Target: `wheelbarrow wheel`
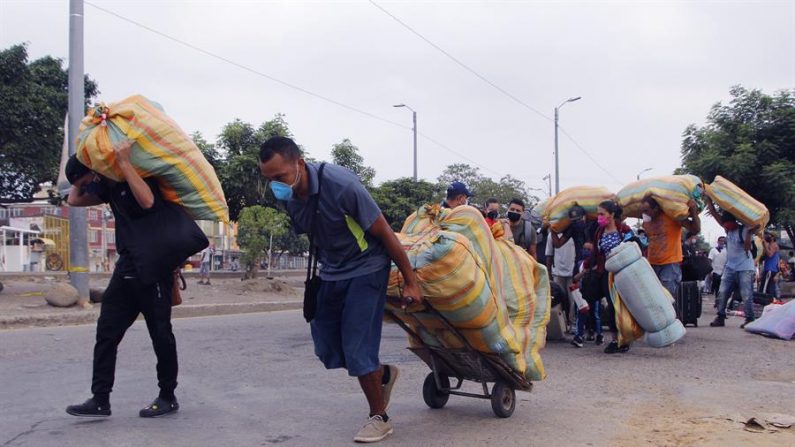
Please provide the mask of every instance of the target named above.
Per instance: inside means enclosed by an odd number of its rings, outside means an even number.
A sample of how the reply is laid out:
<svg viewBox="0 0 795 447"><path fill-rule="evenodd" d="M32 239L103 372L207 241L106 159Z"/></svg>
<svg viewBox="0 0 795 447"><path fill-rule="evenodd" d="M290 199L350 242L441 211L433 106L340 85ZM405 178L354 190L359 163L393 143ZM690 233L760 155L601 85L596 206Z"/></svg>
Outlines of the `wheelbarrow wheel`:
<svg viewBox="0 0 795 447"><path fill-rule="evenodd" d="M494 414L501 418L507 418L511 416L515 409L515 390L511 387L503 382L496 382L492 389L491 398L491 403Z"/></svg>
<svg viewBox="0 0 795 447"><path fill-rule="evenodd" d="M448 401L450 396L448 392L440 390L437 386L433 372L432 372L427 375L423 385L423 399L428 406L433 409L440 409L444 407ZM443 388L449 389L450 385L448 376L440 376L439 379Z"/></svg>

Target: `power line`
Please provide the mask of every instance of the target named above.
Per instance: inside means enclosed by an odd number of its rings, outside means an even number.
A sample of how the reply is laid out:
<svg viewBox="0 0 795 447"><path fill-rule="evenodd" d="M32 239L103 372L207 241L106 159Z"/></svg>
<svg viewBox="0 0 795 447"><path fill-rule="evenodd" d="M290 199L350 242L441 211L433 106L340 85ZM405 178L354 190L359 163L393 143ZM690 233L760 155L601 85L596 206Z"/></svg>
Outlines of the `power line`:
<svg viewBox="0 0 795 447"><path fill-rule="evenodd" d="M313 97L376 120L410 131L412 128L395 121L385 118L314 92L262 72L258 70L202 48L148 26L144 24L97 5L90 2L84 3L98 10L143 29L208 56L219 60L251 73ZM422 137L443 149L468 161L485 170L503 176L498 172L486 167L423 133L419 133Z"/></svg>
<svg viewBox="0 0 795 447"><path fill-rule="evenodd" d="M546 115L509 92L502 88L461 61L403 21L373 0L369 0L370 3L409 31L434 48L465 70L469 72L501 93L532 112L549 121L554 122L554 119ZM581 151L598 167L614 180L618 181L611 173L600 165L579 143L575 141L571 135L564 131L564 135Z"/></svg>
<svg viewBox="0 0 795 447"><path fill-rule="evenodd" d="M625 183L617 179L611 172L606 169L577 142L565 129L558 125L559 130L582 152L599 168L604 172L614 181L619 185L624 186Z"/></svg>
<svg viewBox="0 0 795 447"><path fill-rule="evenodd" d="M554 122L554 120L537 109L528 104L506 90L502 88L458 59L400 19L381 6L373 0L369 0L371 4L393 19L412 33L433 47L462 68L474 75L517 103L547 120Z"/></svg>

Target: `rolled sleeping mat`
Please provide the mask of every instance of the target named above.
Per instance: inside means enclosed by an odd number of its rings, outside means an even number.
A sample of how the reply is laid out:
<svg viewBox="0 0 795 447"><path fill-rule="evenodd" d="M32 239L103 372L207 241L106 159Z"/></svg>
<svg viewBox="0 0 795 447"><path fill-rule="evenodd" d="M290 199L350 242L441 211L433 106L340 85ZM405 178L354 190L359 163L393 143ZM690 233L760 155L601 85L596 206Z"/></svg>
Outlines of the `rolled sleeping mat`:
<svg viewBox="0 0 795 447"><path fill-rule="evenodd" d="M679 319L675 319L671 324L659 331L653 332L646 332L644 340L646 344L652 347L659 348L669 346L683 338L686 333L686 329Z"/></svg>
<svg viewBox="0 0 795 447"><path fill-rule="evenodd" d="M640 250L637 244L633 242L624 242L612 251L606 262L606 269L614 274L615 287L620 294L624 304L641 327L647 332L657 332L667 327L677 319L672 303L673 301L669 293L663 286L646 259L642 258Z"/></svg>

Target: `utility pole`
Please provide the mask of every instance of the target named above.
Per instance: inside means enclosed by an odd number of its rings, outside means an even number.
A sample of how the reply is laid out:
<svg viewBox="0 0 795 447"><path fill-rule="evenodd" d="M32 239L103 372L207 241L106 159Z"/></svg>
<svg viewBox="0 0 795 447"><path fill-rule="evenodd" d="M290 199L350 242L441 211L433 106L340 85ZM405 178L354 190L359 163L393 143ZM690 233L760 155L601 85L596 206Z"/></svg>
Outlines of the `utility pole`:
<svg viewBox="0 0 795 447"><path fill-rule="evenodd" d="M409 106L405 104L397 104L392 107L399 108L407 108L412 112L413 118L413 178L416 183L418 179L417 144L417 113L414 109Z"/></svg>
<svg viewBox="0 0 795 447"><path fill-rule="evenodd" d="M73 156L76 152L76 144L80 123L85 113L84 70L83 36L84 24L84 7L83 0L70 0L69 29L68 103L68 129L64 129L68 136L69 154ZM82 207L69 207L69 275L71 284L76 288L79 296L78 304L85 307L89 302L89 287L87 229L87 209Z"/></svg>
<svg viewBox="0 0 795 447"><path fill-rule="evenodd" d="M563 107L567 103L576 101L582 98L578 96L578 97L569 98L554 109L554 139L555 149L554 153L555 157L555 194L559 193L560 189L559 172L559 147L558 143L559 115L559 109Z"/></svg>
<svg viewBox="0 0 795 447"><path fill-rule="evenodd" d="M417 152L417 112L412 109L413 117L413 158L414 162L413 167L413 177L415 182L417 182L418 178Z"/></svg>
<svg viewBox="0 0 795 447"><path fill-rule="evenodd" d="M552 195L551 176L551 174L547 174L546 176L542 178L542 180L546 180L548 183L548 197L551 197Z"/></svg>

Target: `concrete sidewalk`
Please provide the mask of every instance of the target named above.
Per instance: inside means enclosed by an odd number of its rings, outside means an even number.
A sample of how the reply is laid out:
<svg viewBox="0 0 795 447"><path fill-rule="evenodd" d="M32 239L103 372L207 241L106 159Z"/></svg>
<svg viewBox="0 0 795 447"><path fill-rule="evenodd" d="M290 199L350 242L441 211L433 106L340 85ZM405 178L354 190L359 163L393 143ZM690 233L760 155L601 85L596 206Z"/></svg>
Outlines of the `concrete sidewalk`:
<svg viewBox="0 0 795 447"><path fill-rule="evenodd" d="M284 276L267 279L264 274L255 280L240 281L239 272L234 275L214 275L211 285L198 285L198 276L186 275L188 289L182 292L183 304L173 308L173 317L178 318L272 311L302 308L302 278L296 275ZM4 275L1 279L5 287L0 294L0 330L17 328L74 325L94 323L99 315L101 304L95 303L86 308L75 306L64 308L55 307L46 303L44 296L56 284L69 281L65 276L29 275ZM92 275L90 287L102 289L107 286L109 275Z"/></svg>

